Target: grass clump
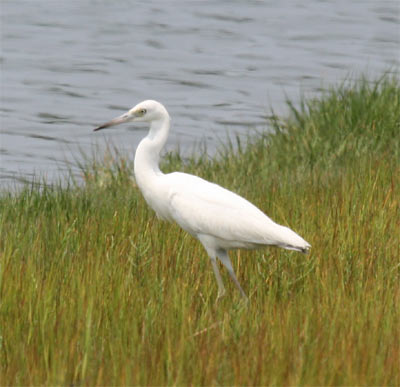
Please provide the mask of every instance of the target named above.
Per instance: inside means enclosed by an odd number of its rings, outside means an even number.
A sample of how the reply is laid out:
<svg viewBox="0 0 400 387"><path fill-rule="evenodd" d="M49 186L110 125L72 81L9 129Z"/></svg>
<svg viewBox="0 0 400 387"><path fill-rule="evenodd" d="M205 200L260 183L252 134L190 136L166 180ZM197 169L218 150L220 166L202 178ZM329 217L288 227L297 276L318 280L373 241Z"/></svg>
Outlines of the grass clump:
<svg viewBox="0 0 400 387"><path fill-rule="evenodd" d="M175 226L160 222L148 208L131 179L131 165L123 160L87 167L84 172L87 184L80 187L26 187L18 193L2 194L0 205L0 385L70 384L97 385L268 385L399 385L400 299L400 186L400 85L397 78L384 77L375 83L365 79L327 91L320 99L303 100L299 109L290 104L290 118L272 120L274 135L262 134L234 152L227 148L216 161L200 158L182 162L179 155L168 155L163 170L184 170L218 183L248 198L279 223L290 226L313 245L310 256L271 248L255 252L240 251L231 255L240 282L251 298L248 306L240 303L240 296L223 271L228 294L216 305L217 287L208 258L199 243Z"/></svg>

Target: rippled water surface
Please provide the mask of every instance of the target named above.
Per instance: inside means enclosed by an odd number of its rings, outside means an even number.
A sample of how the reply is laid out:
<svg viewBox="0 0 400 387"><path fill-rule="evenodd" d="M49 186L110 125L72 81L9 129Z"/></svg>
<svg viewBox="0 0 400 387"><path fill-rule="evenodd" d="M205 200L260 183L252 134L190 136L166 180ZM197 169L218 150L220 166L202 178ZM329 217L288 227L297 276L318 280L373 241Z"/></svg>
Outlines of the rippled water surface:
<svg viewBox="0 0 400 387"><path fill-rule="evenodd" d="M168 144L169 149L191 150L196 143L205 142L210 153L214 153L216 144L229 133L245 134L253 128L264 128L270 105L278 112L284 112L286 96L297 99L301 93L312 94L325 87L366 71L373 78L386 70L398 71L400 63L400 1L281 1L214 1L181 2L175 1L144 2L128 1L62 1L52 0L18 1L2 0L0 4L1 18L1 145L0 186L4 188L21 178L29 179L35 174L53 180L69 167L78 173L73 160L79 157L79 149L88 154L92 153L94 144L99 145L99 153L107 142L111 142L124 152L132 153L147 128L127 126L93 134L93 127L122 113L143 99L156 99L165 104L172 117L173 126Z"/></svg>

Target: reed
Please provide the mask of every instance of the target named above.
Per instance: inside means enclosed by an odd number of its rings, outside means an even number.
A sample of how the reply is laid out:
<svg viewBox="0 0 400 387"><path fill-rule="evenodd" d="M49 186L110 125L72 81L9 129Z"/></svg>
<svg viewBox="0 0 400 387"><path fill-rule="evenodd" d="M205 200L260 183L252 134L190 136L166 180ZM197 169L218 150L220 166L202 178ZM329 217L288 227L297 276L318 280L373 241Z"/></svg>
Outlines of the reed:
<svg viewBox="0 0 400 387"><path fill-rule="evenodd" d="M207 255L199 243L176 226L159 221L145 203L131 178L131 163L113 153L104 163L87 163L83 168L85 184L65 186L27 185L17 193L2 193L0 204L0 385L400 385L400 339L400 81L395 77L384 76L373 82L363 79L328 90L318 99L303 99L299 108L288 102L290 112L287 118L274 117L269 124L275 134L260 133L246 145L226 146L213 161L200 156L183 161L178 153L166 155L163 171L182 170L211 180L246 197L279 223L288 225L313 245L309 256L273 248L250 252L240 251L231 255L239 280L250 298L248 305L242 303L239 294L222 268L227 295L216 304L217 287Z"/></svg>

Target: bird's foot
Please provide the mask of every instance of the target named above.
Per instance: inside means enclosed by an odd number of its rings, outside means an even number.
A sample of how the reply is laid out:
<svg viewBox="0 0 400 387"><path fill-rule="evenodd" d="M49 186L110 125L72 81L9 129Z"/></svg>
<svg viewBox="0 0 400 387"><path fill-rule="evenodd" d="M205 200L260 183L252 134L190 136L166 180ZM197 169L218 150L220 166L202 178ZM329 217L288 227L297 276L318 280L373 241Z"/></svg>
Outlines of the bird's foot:
<svg viewBox="0 0 400 387"><path fill-rule="evenodd" d="M225 294L225 289L220 289L218 292L218 293L216 300L216 304Z"/></svg>

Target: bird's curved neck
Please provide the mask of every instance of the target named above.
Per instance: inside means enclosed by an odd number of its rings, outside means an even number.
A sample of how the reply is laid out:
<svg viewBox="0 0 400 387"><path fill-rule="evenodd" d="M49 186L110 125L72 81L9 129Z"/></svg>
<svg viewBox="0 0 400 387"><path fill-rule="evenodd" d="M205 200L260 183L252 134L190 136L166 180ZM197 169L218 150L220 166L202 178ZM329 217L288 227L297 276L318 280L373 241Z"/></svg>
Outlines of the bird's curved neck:
<svg viewBox="0 0 400 387"><path fill-rule="evenodd" d="M136 151L134 166L135 175L137 180L141 180L155 174L160 174L162 173L159 168L160 153L166 142L168 136L170 125L170 117L165 117L165 118L151 122L148 135L140 142Z"/></svg>

